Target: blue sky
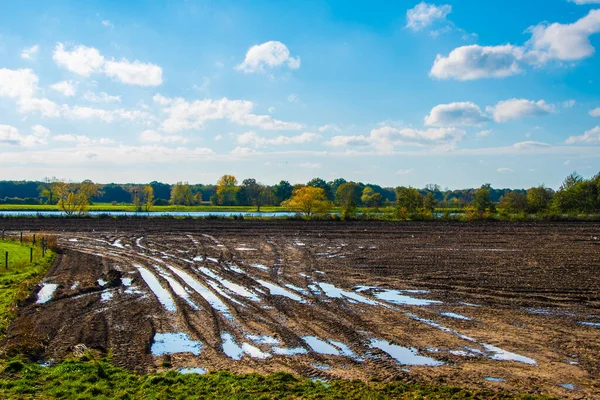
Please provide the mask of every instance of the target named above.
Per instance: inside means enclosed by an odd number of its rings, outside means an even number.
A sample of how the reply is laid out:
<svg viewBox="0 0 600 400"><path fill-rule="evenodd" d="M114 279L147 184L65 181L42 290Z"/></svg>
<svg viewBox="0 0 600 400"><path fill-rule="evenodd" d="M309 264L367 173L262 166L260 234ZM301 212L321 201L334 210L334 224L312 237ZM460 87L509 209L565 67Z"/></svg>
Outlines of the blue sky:
<svg viewBox="0 0 600 400"><path fill-rule="evenodd" d="M71 180L91 179L98 182L186 181L211 184L226 173L271 184L283 179L299 184L317 176L330 180L338 177L388 186L437 184L452 188L471 187L490 182L494 187L528 187L542 183L555 188L573 170L587 177L600 172L600 57L600 0L557 0L535 1L484 1L469 0L437 2L269 1L55 1L5 2L0 17L0 179L41 179L49 175Z"/></svg>

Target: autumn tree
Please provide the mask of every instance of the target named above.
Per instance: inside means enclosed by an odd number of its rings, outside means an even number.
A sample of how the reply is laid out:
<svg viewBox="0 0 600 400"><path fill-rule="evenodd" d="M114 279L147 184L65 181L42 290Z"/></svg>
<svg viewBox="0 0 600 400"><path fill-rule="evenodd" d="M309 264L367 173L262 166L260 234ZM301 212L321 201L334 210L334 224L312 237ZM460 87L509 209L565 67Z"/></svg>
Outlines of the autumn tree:
<svg viewBox="0 0 600 400"><path fill-rule="evenodd" d="M527 195L526 195L528 206L528 212L533 213L542 213L548 210L551 199L552 199L553 191L541 185L537 187L533 187L527 190Z"/></svg>
<svg viewBox="0 0 600 400"><path fill-rule="evenodd" d="M43 183L38 186L38 190L40 193L40 197L47 199L46 204L56 204L56 195L54 191L54 184L59 180L55 177L49 178L45 177Z"/></svg>
<svg viewBox="0 0 600 400"><path fill-rule="evenodd" d="M423 201L422 196L417 189L410 187L397 187L396 190L396 206L397 210L403 214L415 214L422 206Z"/></svg>
<svg viewBox="0 0 600 400"><path fill-rule="evenodd" d="M493 205L491 200L490 193L491 188L490 184L485 184L475 191L473 202L473 205L479 213L483 213L487 210L491 209Z"/></svg>
<svg viewBox="0 0 600 400"><path fill-rule="evenodd" d="M428 192L426 196L423 199L423 208L426 212L430 213L434 212L437 205L437 201L433 192Z"/></svg>
<svg viewBox="0 0 600 400"><path fill-rule="evenodd" d="M172 186L171 193L170 203L174 205L191 205L193 201L193 197L191 189L188 183L178 182Z"/></svg>
<svg viewBox="0 0 600 400"><path fill-rule="evenodd" d="M148 184L144 186L142 193L143 193L144 203L144 208L146 212L149 212L152 207L153 207L154 203L154 190L152 186Z"/></svg>
<svg viewBox="0 0 600 400"><path fill-rule="evenodd" d="M339 186L336 192L336 201L341 207L342 218L347 218L355 214L358 206L361 200L361 186L353 182L346 182Z"/></svg>
<svg viewBox="0 0 600 400"><path fill-rule="evenodd" d="M362 192L361 199L362 204L368 207L378 208L382 203L382 198L381 194L376 192L371 186L365 186Z"/></svg>
<svg viewBox="0 0 600 400"><path fill-rule="evenodd" d="M306 186L295 189L291 198L280 205L294 211L301 213L309 217L313 216L314 214L323 213L330 209L332 205L330 201L327 198L324 189L314 187Z"/></svg>
<svg viewBox="0 0 600 400"><path fill-rule="evenodd" d="M526 212L528 208L527 193L522 191L513 190L508 192L503 196L500 199L498 206L499 210L505 213L510 213L517 214Z"/></svg>
<svg viewBox="0 0 600 400"><path fill-rule="evenodd" d="M94 196L98 194L98 186L90 180L86 180L80 183L69 183L57 181L52 183L52 190L58 200L57 205L59 209L68 215L83 214L89 210L90 199Z"/></svg>
<svg viewBox="0 0 600 400"><path fill-rule="evenodd" d="M235 176L231 175L223 175L217 183L216 193L215 197L218 205L226 205L230 206L236 204L236 194L239 189L237 186L238 181Z"/></svg>

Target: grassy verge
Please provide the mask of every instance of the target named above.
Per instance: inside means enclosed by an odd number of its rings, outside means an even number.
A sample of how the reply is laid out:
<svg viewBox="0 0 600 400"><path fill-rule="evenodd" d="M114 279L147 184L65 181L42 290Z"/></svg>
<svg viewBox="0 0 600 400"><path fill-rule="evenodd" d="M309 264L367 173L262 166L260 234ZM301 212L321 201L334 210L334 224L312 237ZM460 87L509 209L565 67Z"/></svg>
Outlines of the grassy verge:
<svg viewBox="0 0 600 400"><path fill-rule="evenodd" d="M22 245L17 242L5 241L0 241L0 340L4 334L9 321L14 315L17 303L27 297L31 289L46 272L54 259L55 255L52 251L47 251L45 257L42 257L42 251L39 245L34 247L33 262L29 264L31 243ZM9 263L8 268L5 268L5 253L9 252Z"/></svg>
<svg viewBox="0 0 600 400"><path fill-rule="evenodd" d="M156 374L142 375L129 372L113 366L108 360L94 361L85 356L80 359L64 361L56 366L44 368L34 364L27 364L15 359L8 362L0 374L0 397L7 399L18 398L116 399L186 399L191 398L224 399L383 399L391 398L398 399L544 399L548 397L523 395L518 397L512 394L487 391L477 391L441 386L425 386L398 382L369 384L359 381L335 381L330 383L314 382L309 379L300 379L286 373L236 375L225 371L213 372L205 375L183 374L173 371Z"/></svg>
<svg viewBox="0 0 600 400"><path fill-rule="evenodd" d="M167 206L153 206L150 211L154 213L169 212L256 212L256 206L214 206L210 205L186 206L169 205ZM37 205L12 204L1 204L0 211L60 211L56 205L39 204ZM94 204L89 207L89 211L127 211L131 212L135 211L134 206L129 204L114 205L110 204ZM260 212L285 212L289 210L279 206L262 206Z"/></svg>

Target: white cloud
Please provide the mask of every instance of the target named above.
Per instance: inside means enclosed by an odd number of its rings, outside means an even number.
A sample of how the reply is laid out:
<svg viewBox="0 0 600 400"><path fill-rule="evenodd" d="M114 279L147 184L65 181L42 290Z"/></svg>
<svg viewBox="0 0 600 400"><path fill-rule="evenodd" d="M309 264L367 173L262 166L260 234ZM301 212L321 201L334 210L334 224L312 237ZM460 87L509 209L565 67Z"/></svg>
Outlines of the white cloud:
<svg viewBox="0 0 600 400"><path fill-rule="evenodd" d="M178 135L163 135L155 131L151 130L146 130L141 132L139 136L139 140L143 142L158 143L185 143L188 141L185 137Z"/></svg>
<svg viewBox="0 0 600 400"><path fill-rule="evenodd" d="M113 28L114 26L110 20L103 20L102 23L102 25L107 26L105 27Z"/></svg>
<svg viewBox="0 0 600 400"><path fill-rule="evenodd" d="M189 102L181 98L167 98L158 94L153 97L154 101L163 107L162 111L167 114L167 118L162 122L162 129L167 132L174 133L188 129L198 129L203 127L204 123L211 120L219 120L224 119L240 125L259 127L259 128L269 130L299 130L303 126L297 123L279 121L267 115L260 115L252 114L253 103L249 101L239 100L231 100L224 98L217 100L208 99Z"/></svg>
<svg viewBox="0 0 600 400"><path fill-rule="evenodd" d="M308 143L313 141L319 136L316 134L307 132L294 136L279 136L272 138L267 138L259 135L253 131L242 133L236 140L236 142L241 145L259 147L263 147L269 145L279 145L302 144Z"/></svg>
<svg viewBox="0 0 600 400"><path fill-rule="evenodd" d="M548 104L543 100L535 101L524 99L517 99L513 98L508 100L498 102L495 106L486 107L486 111L491 114L496 122L506 122L510 120L526 117L546 115L555 111L555 106Z"/></svg>
<svg viewBox="0 0 600 400"><path fill-rule="evenodd" d="M18 111L22 113L37 112L43 117L51 117L55 118L61 116L61 107L54 102L48 99L44 98L44 99L28 97L20 98L17 104L18 108Z"/></svg>
<svg viewBox="0 0 600 400"><path fill-rule="evenodd" d="M429 115L425 117L425 125L430 126L478 126L488 121L489 119L481 110L477 105L471 102L456 102L454 103L437 105L431 110Z"/></svg>
<svg viewBox="0 0 600 400"><path fill-rule="evenodd" d="M324 132L328 131L335 132L341 132L341 128L336 124L327 124L319 127L318 130L320 132Z"/></svg>
<svg viewBox="0 0 600 400"><path fill-rule="evenodd" d="M0 145L5 145L29 147L40 144L46 144L45 139L47 135L44 127L38 126L33 126L33 135L23 135L19 133L18 129L9 125L0 125Z"/></svg>
<svg viewBox="0 0 600 400"><path fill-rule="evenodd" d="M297 102L298 100L298 95L294 93L293 93L289 95L288 96L287 98L288 102Z"/></svg>
<svg viewBox="0 0 600 400"><path fill-rule="evenodd" d="M480 138L481 137L485 137L489 136L492 132L491 128L490 130L484 130L476 133L476 137Z"/></svg>
<svg viewBox="0 0 600 400"><path fill-rule="evenodd" d="M401 169L397 171L396 172L397 175L408 175L412 173L413 171L413 169L411 168L407 169Z"/></svg>
<svg viewBox="0 0 600 400"><path fill-rule="evenodd" d="M497 172L500 173L509 173L514 172L513 169L504 167L500 167L502 168L497 168Z"/></svg>
<svg viewBox="0 0 600 400"><path fill-rule="evenodd" d="M600 4L600 0L569 0L569 2L572 2L578 5L595 4Z"/></svg>
<svg viewBox="0 0 600 400"><path fill-rule="evenodd" d="M231 152L232 155L237 156L246 156L256 152L252 149L247 147L235 147Z"/></svg>
<svg viewBox="0 0 600 400"><path fill-rule="evenodd" d="M534 63L541 64L551 60L570 61L580 60L589 57L595 53L595 49L590 42L590 35L600 32L600 10L591 10L586 16L571 24L564 24L556 23L550 24L542 23L529 29L533 37L526 44Z"/></svg>
<svg viewBox="0 0 600 400"><path fill-rule="evenodd" d="M59 142L75 143L78 144L83 145L98 144L103 145L115 143L114 139L107 138L93 139L87 136L81 135L65 134L53 136L53 140Z"/></svg>
<svg viewBox="0 0 600 400"><path fill-rule="evenodd" d="M268 68L274 68L286 65L291 69L295 69L299 68L301 62L299 57L294 58L290 54L290 52L286 45L278 41L269 41L262 44L252 46L248 51L243 62L234 68L247 73L264 72Z"/></svg>
<svg viewBox="0 0 600 400"><path fill-rule="evenodd" d="M90 91L89 91L82 97L86 100L90 102L103 103L110 103L114 102L119 103L121 102L121 96L116 96L110 95L105 92L101 92L97 94Z"/></svg>
<svg viewBox="0 0 600 400"><path fill-rule="evenodd" d="M540 148L551 147L551 145L547 143L535 141L522 141L524 142L519 142L512 145L513 148L519 150L525 150L535 148Z"/></svg>
<svg viewBox="0 0 600 400"><path fill-rule="evenodd" d="M595 50L590 41L590 36L600 32L600 10L591 10L588 14L572 24L544 23L533 26L528 29L532 37L522 46L516 46L509 44L494 46L483 46L475 45L459 47L451 51L448 57L438 54L430 72L430 76L440 79L471 80L485 78L501 78L521 73L523 65L528 64L538 67L552 61L576 61L589 57L594 54Z"/></svg>
<svg viewBox="0 0 600 400"><path fill-rule="evenodd" d="M32 134L37 137L40 138L46 138L50 135L51 131L47 128L41 125L36 125L32 126Z"/></svg>
<svg viewBox="0 0 600 400"><path fill-rule="evenodd" d="M333 136L326 144L333 147L353 147L370 146L381 153L390 153L394 151L394 147L399 146L422 146L444 148L453 148L457 142L461 140L465 135L464 131L454 128L431 128L424 130L402 127L396 127L384 125L378 128L372 129L369 136L362 135L350 136Z"/></svg>
<svg viewBox="0 0 600 400"><path fill-rule="evenodd" d="M593 117L600 117L600 107L594 109L590 111L589 110L589 115Z"/></svg>
<svg viewBox="0 0 600 400"><path fill-rule="evenodd" d="M76 92L76 84L73 83L73 81L62 81L51 85L50 88L62 94L67 97L71 97L75 96Z"/></svg>
<svg viewBox="0 0 600 400"><path fill-rule="evenodd" d="M562 107L565 108L571 108L575 106L576 104L576 100L573 99L562 102Z"/></svg>
<svg viewBox="0 0 600 400"><path fill-rule="evenodd" d="M100 53L97 49L80 45L74 47L71 51L66 50L63 43L57 43L57 44L53 53L53 59L57 65L61 66L72 72L82 76L88 77L95 72L99 72L105 61L104 57Z"/></svg>
<svg viewBox="0 0 600 400"><path fill-rule="evenodd" d="M102 73L123 83L127 84L143 86L157 86L162 84L162 68L156 65L149 63L143 63L137 60L131 62L124 58L120 61L110 60L106 60L96 48L80 45L74 47L68 51L63 43L58 43L53 54L53 59L57 65L61 66L72 72L88 78L92 73Z"/></svg>
<svg viewBox="0 0 600 400"><path fill-rule="evenodd" d="M600 143L600 126L596 126L596 127L585 132L580 136L572 136L568 138L565 142L566 144L585 143Z"/></svg>
<svg viewBox="0 0 600 400"><path fill-rule="evenodd" d="M501 78L521 73L519 62L523 56L523 49L511 45L489 46L470 45L456 48L446 57L438 54L429 75L439 79L454 79L464 81L485 78Z"/></svg>
<svg viewBox="0 0 600 400"><path fill-rule="evenodd" d="M445 20L447 16L452 10L452 5L442 5L438 6L424 2L421 2L413 8L408 10L406 16L407 22L406 27L416 31L421 30L431 25L436 21L441 20Z"/></svg>
<svg viewBox="0 0 600 400"><path fill-rule="evenodd" d="M276 108L274 107L269 107L268 110L268 112L272 114L273 113L275 112Z"/></svg>
<svg viewBox="0 0 600 400"><path fill-rule="evenodd" d="M162 68L156 65L149 63L143 63L137 60L133 62L129 62L127 59L123 59L119 62L113 61L107 61L104 65L104 73L110 77L115 78L123 83L127 84L143 86L157 86L162 84Z"/></svg>
<svg viewBox="0 0 600 400"><path fill-rule="evenodd" d="M12 70L4 68L0 68L0 96L4 97L21 98L32 97L37 91L38 78L34 72L30 69L26 69Z"/></svg>
<svg viewBox="0 0 600 400"><path fill-rule="evenodd" d="M22 49L21 53L20 54L21 58L27 60L34 60L39 51L39 45L36 44L31 47Z"/></svg>

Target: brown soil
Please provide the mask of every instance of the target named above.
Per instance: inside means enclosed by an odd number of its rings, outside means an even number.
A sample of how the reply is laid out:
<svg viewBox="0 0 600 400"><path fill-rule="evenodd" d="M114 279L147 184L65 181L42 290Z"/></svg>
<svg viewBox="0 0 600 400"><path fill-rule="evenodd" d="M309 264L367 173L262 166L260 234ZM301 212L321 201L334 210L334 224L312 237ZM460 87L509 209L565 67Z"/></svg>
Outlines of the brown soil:
<svg viewBox="0 0 600 400"><path fill-rule="evenodd" d="M577 398L592 398L600 392L600 327L583 323L600 323L600 223L489 224L265 221L220 221L157 219L0 219L0 229L55 231L63 253L43 281L59 285L51 301L36 305L36 289L10 328L4 347L8 350L34 337L44 342L46 359L65 357L79 343L111 354L116 364L130 369L149 371L160 369L166 360L175 368L200 367L209 370L226 369L237 372L269 372L283 370L316 378L401 379L426 383L442 383L477 388L485 387ZM151 350L155 333L182 332L203 346L199 355L180 353L153 357ZM443 362L440 366L403 365L382 350L372 346L372 339L381 339L413 350L407 352ZM265 359L253 358L247 353L238 361L224 354L222 333L230 333L237 344L247 343L272 356ZM354 355L319 355L302 338L308 336L332 341L342 354L344 342ZM440 302L424 306L393 304L381 298L387 289L401 290L403 295ZM175 312L162 304L143 278L139 266L151 273L174 304ZM306 353L292 356L276 355L274 347L301 348ZM496 359L502 354L488 345L513 353L511 359L535 360L536 364ZM278 340L278 345L256 343L247 335L268 335ZM291 293L295 300L270 291L263 283L279 285ZM442 312L458 313L471 319L465 320L444 316ZM220 309L206 293L214 295L227 309ZM121 278L132 278L131 286L123 286ZM205 289L204 296L193 287L195 282ZM486 377L503 378L503 382L486 381ZM564 389L560 384L574 384L575 390ZM330 284L347 293L332 292Z"/></svg>

